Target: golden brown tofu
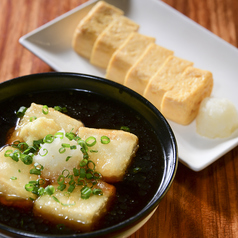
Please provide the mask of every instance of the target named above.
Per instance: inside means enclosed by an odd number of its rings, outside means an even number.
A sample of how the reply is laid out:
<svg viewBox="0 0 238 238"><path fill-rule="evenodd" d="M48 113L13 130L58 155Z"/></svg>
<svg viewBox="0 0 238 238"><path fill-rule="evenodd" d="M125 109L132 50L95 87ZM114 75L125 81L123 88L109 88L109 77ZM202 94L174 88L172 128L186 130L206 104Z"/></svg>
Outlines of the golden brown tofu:
<svg viewBox="0 0 238 238"><path fill-rule="evenodd" d="M119 9L114 6L107 3L103 1L99 1L79 23L74 33L73 40L73 49L79 54L89 59L91 55L93 47L94 44L97 38L107 26L111 23L113 19L121 15L123 15L123 11Z"/></svg>
<svg viewBox="0 0 238 238"><path fill-rule="evenodd" d="M147 50L142 56L130 69L126 76L125 80L124 85L134 90L140 94L142 95L149 81L156 72L161 68L165 61L169 56L173 55L173 51L167 49L160 46L156 44L151 44L148 48Z"/></svg>
<svg viewBox="0 0 238 238"><path fill-rule="evenodd" d="M10 143L17 139L21 141L25 141L27 140L31 141L34 139L41 139L48 134L54 134L57 130L63 129L67 132L71 131L75 133L79 127L83 126L82 122L68 116L50 107L47 114L42 113L43 105L32 103L30 107L26 110L25 114L16 127L16 129L13 134L11 138L9 139L8 143ZM38 120L31 122L31 117L36 117Z"/></svg>
<svg viewBox="0 0 238 238"><path fill-rule="evenodd" d="M132 32L127 38L125 42L114 52L109 62L106 72L106 78L121 84L125 84L124 83L126 76L126 75L129 70L141 56L146 50L147 48L150 44L155 42L155 38L146 36L138 33L139 32Z"/></svg>
<svg viewBox="0 0 238 238"><path fill-rule="evenodd" d="M199 107L202 101L205 97L209 97L212 91L213 85L213 80L212 73L208 71L202 70L192 67L188 67L182 75L179 82L175 84L171 91L166 92L163 99L161 107L161 111L163 115L167 118L176 122L183 125L186 125L190 123L194 120L198 113Z"/></svg>
<svg viewBox="0 0 238 238"><path fill-rule="evenodd" d="M101 33L95 42L92 52L90 60L90 64L91 63L95 65L106 69L112 55L122 44L126 39L131 32L136 31L137 31L139 27L140 26L128 18L124 16L118 16L120 17L114 19L110 25Z"/></svg>
<svg viewBox="0 0 238 238"><path fill-rule="evenodd" d="M96 129L83 127L78 129L78 136L85 140L92 136L96 139L97 143L89 149L94 152L88 152L90 161L91 160L96 164L96 171L102 174L103 178L106 182L114 182L121 181L130 163L138 148L138 137L131 133L120 130ZM108 144L101 144L101 137L103 136L109 137L110 141Z"/></svg>
<svg viewBox="0 0 238 238"><path fill-rule="evenodd" d="M164 65L160 69L150 80L145 89L143 96L156 106L158 110L161 110L161 104L164 94L173 88L174 84L176 84L180 79L182 74L186 68L193 65L193 63L189 61L173 56L169 56L166 61Z"/></svg>
<svg viewBox="0 0 238 238"><path fill-rule="evenodd" d="M53 194L59 201L58 203L52 196L46 195L41 196L35 201L33 209L35 215L46 219L56 224L64 224L76 230L84 231L84 232L93 230L100 218L107 212L111 202L115 195L115 187L104 182L98 182L96 188L102 189L104 195L93 195L86 199L81 199L81 192L82 186L76 186L75 190L69 196L65 196L65 191L57 191ZM54 187L57 188L57 186Z"/></svg>
<svg viewBox="0 0 238 238"><path fill-rule="evenodd" d="M31 165L25 165L20 159L18 162L13 160L11 157L6 157L4 152L10 153L10 151L14 152L16 149L10 146L5 146L0 152L0 202L4 203L4 204L13 206L22 207L27 207L32 206L32 200L29 198L36 198L36 195L33 194L25 189L25 185L32 181L32 180L36 181L38 179L38 175L30 174L30 170L35 166Z"/></svg>

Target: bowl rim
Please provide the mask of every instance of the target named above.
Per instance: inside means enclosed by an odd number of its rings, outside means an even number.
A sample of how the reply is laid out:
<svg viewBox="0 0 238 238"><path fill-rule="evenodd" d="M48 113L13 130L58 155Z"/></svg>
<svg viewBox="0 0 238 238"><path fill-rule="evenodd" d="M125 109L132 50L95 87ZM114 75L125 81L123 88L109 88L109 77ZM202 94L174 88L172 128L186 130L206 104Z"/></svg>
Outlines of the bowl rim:
<svg viewBox="0 0 238 238"><path fill-rule="evenodd" d="M100 237L104 235L110 234L110 232L119 232L127 227L132 225L133 223L138 222L143 219L145 215L149 215L158 205L160 201L165 195L169 189L174 179L177 170L178 164L178 151L176 139L174 134L168 122L156 107L145 98L136 92L129 88L125 86L107 79L100 77L92 75L79 73L59 72L47 72L45 73L41 73L31 74L13 78L6 81L0 83L0 92L10 87L15 84L29 83L33 82L38 79L46 77L60 77L81 78L93 81L100 84L105 85L105 84L117 89L122 92L124 92L139 101L151 110L156 116L160 118L166 127L167 131L169 134L172 146L171 150L173 153L173 157L171 154L171 159L168 164L162 179L159 189L161 190L159 195L155 196L151 199L149 203L151 205L145 207L136 214L128 219L117 224L112 226L91 232L74 235L75 234L67 235L57 235L57 237L62 237L67 238L76 237L83 238L96 237ZM55 235L42 234L38 233L28 232L5 225L0 222L0 233L1 230L26 237L34 237L39 238L46 237L56 237ZM10 98L16 94L11 95L7 94L5 99ZM2 94L0 93L0 102L5 100L1 98ZM31 90L27 90L31 92L36 92Z"/></svg>

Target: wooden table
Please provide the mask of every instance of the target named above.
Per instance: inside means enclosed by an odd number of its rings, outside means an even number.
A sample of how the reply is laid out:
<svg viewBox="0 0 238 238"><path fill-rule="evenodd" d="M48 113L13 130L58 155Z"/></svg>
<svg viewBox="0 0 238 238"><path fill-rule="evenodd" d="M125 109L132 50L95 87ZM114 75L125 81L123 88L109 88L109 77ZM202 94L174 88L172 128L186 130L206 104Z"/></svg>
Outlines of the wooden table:
<svg viewBox="0 0 238 238"><path fill-rule="evenodd" d="M201 172L196 172L192 171L180 163L173 185L150 220L138 231L129 238L200 238L207 237L234 238L238 238L238 146ZM14 77L35 73L52 71L52 69L37 57L31 53L18 43L20 37L86 1L85 0L0 0L0 82L5 81ZM238 45L238 0L163 0L167 3L228 42L237 47Z"/></svg>

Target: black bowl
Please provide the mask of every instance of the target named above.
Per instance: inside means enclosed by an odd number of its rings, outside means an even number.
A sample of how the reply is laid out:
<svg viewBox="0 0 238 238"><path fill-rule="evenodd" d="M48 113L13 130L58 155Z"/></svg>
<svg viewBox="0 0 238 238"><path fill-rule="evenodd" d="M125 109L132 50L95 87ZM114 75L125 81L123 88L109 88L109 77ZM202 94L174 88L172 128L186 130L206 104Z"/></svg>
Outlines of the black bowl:
<svg viewBox="0 0 238 238"><path fill-rule="evenodd" d="M152 131L154 131L159 141L159 146L162 152L164 161L163 172L161 180L158 184L154 184L155 188L155 192L148 203L134 215L123 221L115 225L99 230L87 233L75 235L57 235L57 237L75 237L81 238L100 237L125 237L130 235L138 229L148 220L155 210L161 200L167 192L173 181L177 169L178 161L177 146L175 137L169 125L166 120L162 115L151 103L141 96L128 88L113 82L99 77L88 75L72 73L46 73L23 76L9 80L0 84L0 103L11 98L25 94L43 91L72 89L81 90L88 93L95 93L109 98L130 108L143 117L150 126ZM44 235L28 232L5 225L0 223L0 236L7 237L56 237L55 235Z"/></svg>

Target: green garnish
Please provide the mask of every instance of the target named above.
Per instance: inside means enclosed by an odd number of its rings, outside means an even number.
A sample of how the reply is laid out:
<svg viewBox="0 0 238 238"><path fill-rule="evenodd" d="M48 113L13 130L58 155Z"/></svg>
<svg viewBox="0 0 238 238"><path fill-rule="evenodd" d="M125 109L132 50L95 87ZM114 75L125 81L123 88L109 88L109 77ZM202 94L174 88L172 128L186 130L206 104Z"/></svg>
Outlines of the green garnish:
<svg viewBox="0 0 238 238"><path fill-rule="evenodd" d="M127 132L130 132L130 128L126 126L121 126L121 128L120 129Z"/></svg>
<svg viewBox="0 0 238 238"><path fill-rule="evenodd" d="M96 143L96 138L92 136L88 137L85 141L86 145L89 147L91 147L95 145Z"/></svg>
<svg viewBox="0 0 238 238"><path fill-rule="evenodd" d="M101 142L102 144L106 144L110 143L110 138L106 136L101 136Z"/></svg>
<svg viewBox="0 0 238 238"><path fill-rule="evenodd" d="M42 108L42 113L46 115L48 114L49 110L48 106L46 105L45 104Z"/></svg>
<svg viewBox="0 0 238 238"><path fill-rule="evenodd" d="M27 109L27 107L23 106L21 106L16 113L17 117L20 118L24 116Z"/></svg>

